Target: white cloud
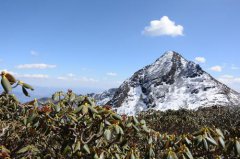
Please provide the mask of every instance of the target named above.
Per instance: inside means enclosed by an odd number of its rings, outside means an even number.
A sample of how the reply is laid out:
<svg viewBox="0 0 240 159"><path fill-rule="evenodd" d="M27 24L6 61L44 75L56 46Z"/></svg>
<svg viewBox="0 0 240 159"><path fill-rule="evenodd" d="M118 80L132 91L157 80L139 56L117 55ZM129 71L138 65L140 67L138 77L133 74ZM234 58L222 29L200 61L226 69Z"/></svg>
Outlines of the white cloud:
<svg viewBox="0 0 240 159"><path fill-rule="evenodd" d="M117 73L113 72L108 72L107 75L110 76L117 76Z"/></svg>
<svg viewBox="0 0 240 159"><path fill-rule="evenodd" d="M76 80L76 78L74 78L76 75L72 73L68 73L67 75L63 76L56 77L58 78L56 79L63 80Z"/></svg>
<svg viewBox="0 0 240 159"><path fill-rule="evenodd" d="M93 78L83 77L80 78L76 80L78 80L84 82L97 82L99 81Z"/></svg>
<svg viewBox="0 0 240 159"><path fill-rule="evenodd" d="M221 72L222 71L222 67L217 65L218 66L214 66L210 68L211 70L217 72Z"/></svg>
<svg viewBox="0 0 240 159"><path fill-rule="evenodd" d="M26 64L18 65L17 68L20 69L43 69L52 68L56 68L56 65L52 65L41 63L43 64Z"/></svg>
<svg viewBox="0 0 240 159"><path fill-rule="evenodd" d="M45 74L21 74L23 75L19 74L16 74L17 77L24 78L28 78L41 79L45 79L49 78L49 76Z"/></svg>
<svg viewBox="0 0 240 159"><path fill-rule="evenodd" d="M33 50L31 50L30 53L32 56L38 56L39 54L37 51Z"/></svg>
<svg viewBox="0 0 240 159"><path fill-rule="evenodd" d="M57 76L57 79L62 80L68 80L68 77L59 76L58 78Z"/></svg>
<svg viewBox="0 0 240 159"><path fill-rule="evenodd" d="M224 75L222 76L221 76L217 79L220 81L226 84L235 84L233 83L238 84L239 84L240 87L240 77L228 76Z"/></svg>
<svg viewBox="0 0 240 159"><path fill-rule="evenodd" d="M203 57L196 57L195 60L196 62L201 63L205 63L206 61L207 60Z"/></svg>
<svg viewBox="0 0 240 159"><path fill-rule="evenodd" d="M76 75L72 73L68 73L70 74L67 74L67 76L71 77L75 77Z"/></svg>
<svg viewBox="0 0 240 159"><path fill-rule="evenodd" d="M238 67L234 65L232 65L231 68L233 70L240 70L240 67Z"/></svg>
<svg viewBox="0 0 240 159"><path fill-rule="evenodd" d="M174 37L177 36L183 36L183 31L184 29L182 25L176 25L175 22L170 20L167 16L163 16L160 20L154 20L150 22L150 26L145 27L144 30L143 32L142 30L142 34L152 36L161 36L166 35Z"/></svg>
<svg viewBox="0 0 240 159"><path fill-rule="evenodd" d="M218 78L217 79L221 82L227 85L228 85L234 89L238 91L240 91L240 77L235 77L231 75L223 75Z"/></svg>
<svg viewBox="0 0 240 159"><path fill-rule="evenodd" d="M49 76L45 74L20 74L15 72L9 71L5 69L1 70L0 71L1 73L3 71L11 74L18 78L29 78L40 79L44 79L49 78Z"/></svg>
<svg viewBox="0 0 240 159"><path fill-rule="evenodd" d="M85 77L77 77L73 74L69 74L65 76L61 76L57 77L57 79L62 80L72 81L87 82L94 82L94 83L99 81L93 78Z"/></svg>

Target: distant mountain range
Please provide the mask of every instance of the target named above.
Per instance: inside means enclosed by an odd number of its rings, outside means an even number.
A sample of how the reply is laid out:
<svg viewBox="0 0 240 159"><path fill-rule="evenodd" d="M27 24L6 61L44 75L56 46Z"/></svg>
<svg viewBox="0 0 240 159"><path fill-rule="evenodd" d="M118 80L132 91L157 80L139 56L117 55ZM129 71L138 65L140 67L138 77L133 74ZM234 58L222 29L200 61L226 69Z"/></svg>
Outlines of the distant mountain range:
<svg viewBox="0 0 240 159"><path fill-rule="evenodd" d="M134 114L148 109L163 110L172 109L176 110L181 108L192 109L199 108L197 107L222 106L239 105L240 94L215 79L207 73L197 64L191 61L188 61L179 54L173 51L168 51L154 62L154 63L143 68L134 73L133 76L122 83L119 88L106 91L101 94L91 94L91 96L95 98L99 104L107 104L112 106L117 109L118 113L125 114Z"/></svg>
<svg viewBox="0 0 240 159"><path fill-rule="evenodd" d="M52 94L53 94L58 91L63 91L65 92L69 89L67 88L63 88L47 87L43 87L33 86L34 90L34 91L29 90L30 97L27 97L23 94L22 89L19 85L17 88L13 89L12 93L17 97L19 101L23 103L31 101L35 98L39 99L40 100L44 101L50 97L51 99ZM81 88L73 88L73 92L80 95L81 94L85 94L85 96L88 92L92 92L97 90L94 89L87 88L83 87L79 87ZM0 87L0 93L4 91L3 90L1 86ZM99 90L98 89L97 92L99 92Z"/></svg>

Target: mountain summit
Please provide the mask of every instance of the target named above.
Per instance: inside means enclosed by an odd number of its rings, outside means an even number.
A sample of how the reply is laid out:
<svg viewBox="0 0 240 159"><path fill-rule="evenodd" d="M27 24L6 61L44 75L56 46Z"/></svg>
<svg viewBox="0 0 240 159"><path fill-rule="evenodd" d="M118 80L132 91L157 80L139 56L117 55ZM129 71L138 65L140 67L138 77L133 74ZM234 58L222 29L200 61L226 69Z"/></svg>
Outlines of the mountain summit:
<svg viewBox="0 0 240 159"><path fill-rule="evenodd" d="M199 65L194 63L195 62L188 61L179 54L173 51L168 51L154 62L154 63L145 67L134 73L132 77L123 82L120 87L116 90L112 99L107 103L117 109L118 113L133 114L149 109L162 110L172 109L176 110L181 108L194 109L200 107L205 107L218 105L219 106L239 105L240 94L221 83L204 71L202 69Z"/></svg>

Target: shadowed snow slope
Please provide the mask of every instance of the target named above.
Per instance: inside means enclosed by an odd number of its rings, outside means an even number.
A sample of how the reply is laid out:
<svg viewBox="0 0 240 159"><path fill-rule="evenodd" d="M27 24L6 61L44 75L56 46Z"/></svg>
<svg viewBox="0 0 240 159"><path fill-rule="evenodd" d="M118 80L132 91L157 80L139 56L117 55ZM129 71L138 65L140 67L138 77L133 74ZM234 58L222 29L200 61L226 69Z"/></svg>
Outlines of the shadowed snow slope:
<svg viewBox="0 0 240 159"><path fill-rule="evenodd" d="M237 105L239 104L240 94L219 82L203 70L199 65L185 59L179 54L173 51L168 51L152 64L147 66L133 74L133 76L124 82L114 93L115 93L112 99L107 103L117 109L118 113L123 114L123 113L131 115L144 110L150 109L161 110L174 109L176 110L181 108L194 109L200 107L205 107L217 105L222 106Z"/></svg>

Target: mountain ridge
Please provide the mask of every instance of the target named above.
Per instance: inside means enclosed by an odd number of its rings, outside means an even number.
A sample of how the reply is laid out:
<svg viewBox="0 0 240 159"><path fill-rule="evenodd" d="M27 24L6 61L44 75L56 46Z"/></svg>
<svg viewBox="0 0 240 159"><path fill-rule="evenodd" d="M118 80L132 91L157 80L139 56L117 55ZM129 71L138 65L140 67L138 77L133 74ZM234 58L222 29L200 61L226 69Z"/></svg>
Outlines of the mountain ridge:
<svg viewBox="0 0 240 159"><path fill-rule="evenodd" d="M124 81L116 91L112 99L108 102L106 104L112 105L121 114L134 114L138 112L146 110L150 108L158 110L177 109L181 108L194 109L200 107L206 107L216 105L226 106L229 105L238 105L240 94L227 86L218 81L205 71L197 64L191 61L187 61L183 56L176 52L172 51L167 51L153 63L144 67L136 72L128 79Z"/></svg>

